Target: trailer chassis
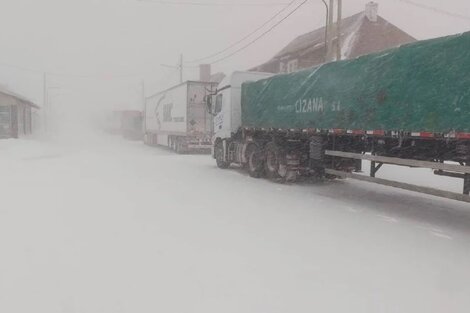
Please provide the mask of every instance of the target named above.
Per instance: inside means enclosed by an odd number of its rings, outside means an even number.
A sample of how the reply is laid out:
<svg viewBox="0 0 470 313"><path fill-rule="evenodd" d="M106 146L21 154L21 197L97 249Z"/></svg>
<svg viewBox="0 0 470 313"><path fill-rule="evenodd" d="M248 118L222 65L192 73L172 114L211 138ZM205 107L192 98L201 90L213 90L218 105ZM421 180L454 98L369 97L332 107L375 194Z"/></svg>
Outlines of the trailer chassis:
<svg viewBox="0 0 470 313"><path fill-rule="evenodd" d="M371 166L369 176L334 169L326 168L325 173L331 175L344 178L349 178L378 184L407 190L427 194L444 198L466 202L470 203L470 166L449 164L438 162L433 162L380 156L329 150L325 150L324 154L333 158L344 158L371 161ZM378 178L375 177L377 172L384 164L403 166L418 168L426 168L433 169L436 175L460 178L464 181L463 193L461 194L428 187L425 187L407 183Z"/></svg>
<svg viewBox="0 0 470 313"><path fill-rule="evenodd" d="M374 135L336 133L332 131L287 130L242 128L227 139L215 138L213 156L220 168L227 168L233 163L242 165L252 177L265 177L279 182L294 181L299 177L328 178L350 178L436 196L470 203L470 141L461 141L449 138L411 138L411 134L396 132L396 137L381 133ZM414 168L432 168L436 175L463 179L463 194L378 178L375 177L384 164L389 164ZM362 170L362 160L371 161L370 175L359 174ZM445 163L446 161L459 163L461 165Z"/></svg>

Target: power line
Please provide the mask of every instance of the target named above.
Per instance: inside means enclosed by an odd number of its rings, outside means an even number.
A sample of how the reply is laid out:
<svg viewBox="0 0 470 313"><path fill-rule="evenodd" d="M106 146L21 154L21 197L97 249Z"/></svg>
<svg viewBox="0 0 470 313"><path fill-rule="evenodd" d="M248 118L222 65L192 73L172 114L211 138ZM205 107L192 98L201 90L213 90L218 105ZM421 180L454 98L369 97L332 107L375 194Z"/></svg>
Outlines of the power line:
<svg viewBox="0 0 470 313"><path fill-rule="evenodd" d="M267 30L261 34L253 40L228 55L227 55L212 62L209 64L214 64L222 61L229 58L230 57L245 49L253 44L263 37L274 29L294 13L304 5L308 0L305 0L296 7L287 15Z"/></svg>
<svg viewBox="0 0 470 313"><path fill-rule="evenodd" d="M155 93L159 92L164 89L167 88L169 82L173 81L175 74L179 73L179 71L178 69L174 69L174 70L168 73L166 74L168 75L163 75L158 81L156 85L157 87L158 85L158 90L154 92L151 93L151 95L155 94ZM165 87L162 87L163 86Z"/></svg>
<svg viewBox="0 0 470 313"><path fill-rule="evenodd" d="M148 74L152 74L155 72L150 72L134 74L93 74L85 75L69 73L64 73L56 72L25 67L7 63L0 62L0 66L16 69L27 72L41 74L41 75L45 73L49 76L62 77L70 78L87 79L103 79L116 78L114 79L121 78L138 78L144 76Z"/></svg>
<svg viewBox="0 0 470 313"><path fill-rule="evenodd" d="M421 8L436 12L445 15L456 18L463 19L469 21L470 21L470 16L468 16L460 14L455 13L441 9L437 8L427 5L419 3L409 0L397 0L420 8Z"/></svg>
<svg viewBox="0 0 470 313"><path fill-rule="evenodd" d="M211 2L189 1L170 1L150 0L136 0L142 2L146 2L165 5L191 6L216 6L220 7L227 6L276 6L287 5L287 3L267 3L261 2L257 3L229 2Z"/></svg>
<svg viewBox="0 0 470 313"><path fill-rule="evenodd" d="M297 0L292 0L291 2L287 4L284 8L279 11L273 16L265 22L260 26L239 40L235 42L229 46L219 51L205 57L186 62L188 63L197 63L201 61L206 60L213 57L221 54L229 50L253 35L254 34L260 30L265 26L272 21L282 13L289 7Z"/></svg>
<svg viewBox="0 0 470 313"><path fill-rule="evenodd" d="M155 2L165 4L209 5L285 5L285 7L255 30L229 47L222 50L209 56L188 62L189 63L194 63L197 61L204 60L217 55L222 54L251 36L266 25L273 20L293 4L297 0L294 0L288 3L270 3L272 4L264 3L226 3L204 2L198 2L178 1L174 2L170 1L146 0L137 0L140 1L144 1ZM71 78L94 79L117 78L132 78L141 77L146 74L135 74L109 75L106 74L100 75L85 75L65 73L54 72L41 70L5 63L0 63L0 66L4 66L34 73L43 74L45 73L50 76L66 77ZM250 46L270 32L284 21L305 4L309 0L304 0L287 15L267 30L253 40L228 55L211 62L210 64L214 64L222 61L234 55ZM151 72L145 73L150 74Z"/></svg>

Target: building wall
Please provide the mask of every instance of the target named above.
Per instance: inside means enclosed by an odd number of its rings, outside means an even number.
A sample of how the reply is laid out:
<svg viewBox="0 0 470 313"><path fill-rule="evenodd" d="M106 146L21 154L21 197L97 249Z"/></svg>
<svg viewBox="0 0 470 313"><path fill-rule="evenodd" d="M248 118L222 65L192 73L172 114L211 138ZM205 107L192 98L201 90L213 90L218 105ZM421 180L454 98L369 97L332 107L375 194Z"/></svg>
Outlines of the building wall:
<svg viewBox="0 0 470 313"><path fill-rule="evenodd" d="M32 134L32 108L27 105L19 103L15 105L0 105L0 138L18 138L22 136Z"/></svg>
<svg viewBox="0 0 470 313"><path fill-rule="evenodd" d="M12 137L11 112L11 108L13 108L9 105L0 105L0 138L8 138Z"/></svg>
<svg viewBox="0 0 470 313"><path fill-rule="evenodd" d="M22 136L31 134L33 129L32 122L32 112L35 105L19 96L5 92L0 92L0 138L17 138Z"/></svg>
<svg viewBox="0 0 470 313"><path fill-rule="evenodd" d="M308 68L319 65L324 63L325 57L325 48L321 48L309 52L301 56L299 66L300 69L304 68Z"/></svg>
<svg viewBox="0 0 470 313"><path fill-rule="evenodd" d="M281 59L274 59L267 63L261 65L251 70L256 71L274 73L288 73L296 71L302 69L309 68L324 63L325 55L325 48L320 48L320 49L300 51L290 54L286 56ZM297 65L293 67L293 63L296 63Z"/></svg>

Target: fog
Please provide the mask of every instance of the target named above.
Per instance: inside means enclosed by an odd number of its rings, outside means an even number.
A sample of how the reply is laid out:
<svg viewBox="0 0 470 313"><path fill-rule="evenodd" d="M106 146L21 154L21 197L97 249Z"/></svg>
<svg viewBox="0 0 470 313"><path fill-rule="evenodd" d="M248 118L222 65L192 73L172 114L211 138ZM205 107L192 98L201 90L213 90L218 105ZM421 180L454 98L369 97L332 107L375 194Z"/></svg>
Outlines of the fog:
<svg viewBox="0 0 470 313"><path fill-rule="evenodd" d="M469 312L470 302L470 31L470 0L377 0L379 20L375 19L374 2L367 5L367 14L359 14L343 23L343 54L352 59L338 63L321 38L274 64L281 74L247 71L268 61L295 38L325 25L325 5L319 0L0 0L0 313L174 313L401 312ZM220 84L199 80L199 63L211 64L211 72L227 75ZM343 0L343 18L364 11L369 0ZM353 46L373 50L374 54L352 56ZM381 38L392 49L380 52ZM181 54L183 61L181 85L178 64Z"/></svg>
<svg viewBox="0 0 470 313"><path fill-rule="evenodd" d="M180 53L184 55L184 60L189 61L210 55L227 47L257 28L282 8L279 0L265 0L254 4L273 4L269 5L254 5L249 1L217 0L218 5L195 5L190 3L171 4L170 2L127 0L2 0L0 15L0 47L2 51L0 61L0 84L29 98L39 105L43 105L43 72L48 73L48 87L55 87L50 92L51 109L61 107L61 112L94 112L100 109L140 108L142 104L142 80L145 84L145 91L147 96L177 83L179 78L177 70L160 65L177 65ZM399 0L379 0L379 14L389 21L418 39L426 39L470 30L470 18L460 17L470 10L470 3L465 0L442 1L438 0L425 1L426 5L459 15L458 17L424 8ZM235 70L245 70L268 60L295 37L325 24L325 10L322 1L312 0L268 34L254 44L222 62L213 64L211 71L229 73ZM364 10L365 0L346 0L344 4L343 16L348 16ZM197 63L186 63L184 70L184 79L197 79L198 75ZM210 62L222 55L204 60Z"/></svg>

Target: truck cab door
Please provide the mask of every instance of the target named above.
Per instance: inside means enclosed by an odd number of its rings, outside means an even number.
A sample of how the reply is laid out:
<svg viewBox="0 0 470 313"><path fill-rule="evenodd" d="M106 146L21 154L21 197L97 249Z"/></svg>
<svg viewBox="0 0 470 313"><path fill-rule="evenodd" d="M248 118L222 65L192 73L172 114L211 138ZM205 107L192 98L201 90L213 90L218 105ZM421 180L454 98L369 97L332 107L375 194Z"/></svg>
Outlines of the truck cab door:
<svg viewBox="0 0 470 313"><path fill-rule="evenodd" d="M231 136L230 113L230 103L229 99L230 99L229 89L225 89L217 94L215 98L214 113L214 138L228 138Z"/></svg>

